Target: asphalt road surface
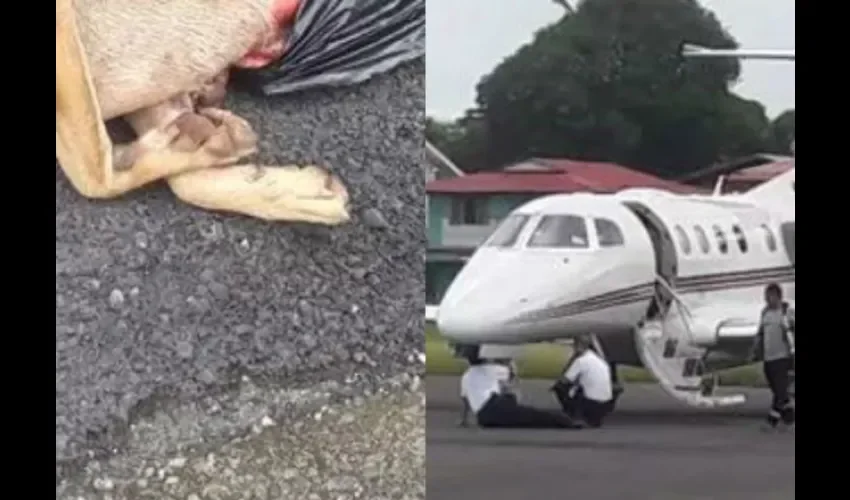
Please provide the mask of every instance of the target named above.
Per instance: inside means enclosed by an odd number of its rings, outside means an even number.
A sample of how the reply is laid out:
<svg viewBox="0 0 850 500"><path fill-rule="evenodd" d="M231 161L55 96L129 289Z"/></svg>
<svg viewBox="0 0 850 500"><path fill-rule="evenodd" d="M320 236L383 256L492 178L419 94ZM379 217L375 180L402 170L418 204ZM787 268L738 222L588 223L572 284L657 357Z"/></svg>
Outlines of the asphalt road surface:
<svg viewBox="0 0 850 500"><path fill-rule="evenodd" d="M56 499L83 500L285 500L291 499L332 500L423 500L425 496L425 395L415 378L395 377L396 386L367 397L357 397L343 404L319 405L309 417L279 421L265 416L247 431L227 439L193 445L153 455L137 452L145 438L156 433L156 422L141 422L134 430L129 451L103 460L91 460L81 472L57 484Z"/></svg>
<svg viewBox="0 0 850 500"><path fill-rule="evenodd" d="M311 413L310 403L321 399L323 406L376 391L392 376L420 374L424 304L425 220L423 154L424 102L424 61L412 63L357 87L269 98L232 96L228 107L250 120L261 138L259 161L268 164L316 163L337 172L349 186L355 219L348 227L330 228L272 224L232 215L210 213L179 203L167 189L157 186L113 201L88 202L71 189L58 167L56 177L56 454L58 483L89 458L119 455L131 448L141 455L165 457L176 444L206 441L251 427L267 416L279 423Z"/></svg>
<svg viewBox="0 0 850 500"><path fill-rule="evenodd" d="M566 498L633 500L749 499L782 500L795 498L795 437L793 433L765 433L760 430L760 420L769 396L763 390L745 390L750 398L745 406L734 411L724 410L701 413L679 407L656 386L628 386L616 413L612 414L603 429L551 431L545 430L488 430L459 428L458 378L429 376L427 382L427 500L449 500L457 498L496 500L519 500L527 498L560 500ZM525 381L520 386L521 398L535 405L555 408L555 402L547 392L548 383Z"/></svg>

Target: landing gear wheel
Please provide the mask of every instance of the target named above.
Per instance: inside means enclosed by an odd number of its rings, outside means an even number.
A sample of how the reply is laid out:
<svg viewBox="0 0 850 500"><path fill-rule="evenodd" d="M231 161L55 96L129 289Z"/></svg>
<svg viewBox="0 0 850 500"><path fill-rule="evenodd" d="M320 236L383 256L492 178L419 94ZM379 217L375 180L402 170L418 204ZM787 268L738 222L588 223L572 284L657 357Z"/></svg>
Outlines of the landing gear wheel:
<svg viewBox="0 0 850 500"><path fill-rule="evenodd" d="M624 392L624 388L619 378L618 365L615 363L610 363L610 367L612 387L613 396L615 400Z"/></svg>
<svg viewBox="0 0 850 500"><path fill-rule="evenodd" d="M608 411L609 413L613 412L616 408L617 401L624 392L625 389L619 380L618 369L616 363L610 363L610 367L612 384L612 398L610 402Z"/></svg>

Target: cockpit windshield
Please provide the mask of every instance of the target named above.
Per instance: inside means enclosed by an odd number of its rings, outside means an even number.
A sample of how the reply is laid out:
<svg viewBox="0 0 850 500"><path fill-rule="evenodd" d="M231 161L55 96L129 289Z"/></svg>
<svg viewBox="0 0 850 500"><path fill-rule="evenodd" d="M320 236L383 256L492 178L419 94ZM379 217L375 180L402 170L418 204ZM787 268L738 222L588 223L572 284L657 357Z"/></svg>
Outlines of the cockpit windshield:
<svg viewBox="0 0 850 500"><path fill-rule="evenodd" d="M532 248L571 248L584 249L589 248L589 237L586 222L584 217L572 215L548 215L542 217L529 240L527 247Z"/></svg>
<svg viewBox="0 0 850 500"><path fill-rule="evenodd" d="M517 214L507 216L492 234L485 244L485 246L494 247L500 247L505 248L514 246L520 234L530 217L529 215Z"/></svg>

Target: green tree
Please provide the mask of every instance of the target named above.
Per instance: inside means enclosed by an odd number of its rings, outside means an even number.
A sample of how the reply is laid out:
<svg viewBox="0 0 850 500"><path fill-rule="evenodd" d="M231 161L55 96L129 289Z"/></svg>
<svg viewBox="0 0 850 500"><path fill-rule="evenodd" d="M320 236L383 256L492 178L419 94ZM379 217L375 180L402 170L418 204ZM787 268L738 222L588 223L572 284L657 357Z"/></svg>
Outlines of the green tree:
<svg viewBox="0 0 850 500"><path fill-rule="evenodd" d="M571 3L567 0L552 0L553 2L554 3L562 7L565 11L565 15L570 15L575 13L575 10Z"/></svg>
<svg viewBox="0 0 850 500"><path fill-rule="evenodd" d="M487 139L490 168L532 156L551 156L614 161L671 176L708 165L722 156L753 153L762 149L768 122L762 106L729 93L729 85L739 77L740 65L736 59L684 59L680 54L684 42L719 48L734 48L738 45L711 12L701 7L696 0L584 0L569 14L537 33L532 42L509 56L477 85L477 102Z"/></svg>
<svg viewBox="0 0 850 500"><path fill-rule="evenodd" d="M795 110L791 109L783 112L771 122L768 131L768 144L767 148L769 152L777 154L782 154L786 155L791 154L791 144L795 137Z"/></svg>
<svg viewBox="0 0 850 500"><path fill-rule="evenodd" d="M463 117L453 122L446 122L437 120L430 117L426 118L426 138L439 149L463 170L469 172L476 171L487 168L490 164L488 153L488 135L485 122L477 110L468 110Z"/></svg>
<svg viewBox="0 0 850 500"><path fill-rule="evenodd" d="M446 150L454 143L463 139L463 131L454 123L441 121L431 117L426 117L426 123L425 132L426 138L440 150Z"/></svg>

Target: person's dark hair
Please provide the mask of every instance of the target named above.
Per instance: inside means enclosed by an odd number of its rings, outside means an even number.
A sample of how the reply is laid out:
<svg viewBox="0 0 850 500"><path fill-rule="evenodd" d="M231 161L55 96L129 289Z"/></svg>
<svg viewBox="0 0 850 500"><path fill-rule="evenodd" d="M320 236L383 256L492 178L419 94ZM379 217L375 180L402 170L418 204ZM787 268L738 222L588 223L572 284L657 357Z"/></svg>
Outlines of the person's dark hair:
<svg viewBox="0 0 850 500"><path fill-rule="evenodd" d="M593 350L593 343L592 338L588 335L578 335L574 340L574 347L582 347L586 349Z"/></svg>
<svg viewBox="0 0 850 500"><path fill-rule="evenodd" d="M479 365L484 363L487 361L480 357L480 346L475 345L461 344L455 346L456 355L466 359L470 365Z"/></svg>
<svg viewBox="0 0 850 500"><path fill-rule="evenodd" d="M765 289L765 294L769 294L774 295L782 299L783 294L782 289L780 285L776 283L770 283Z"/></svg>

